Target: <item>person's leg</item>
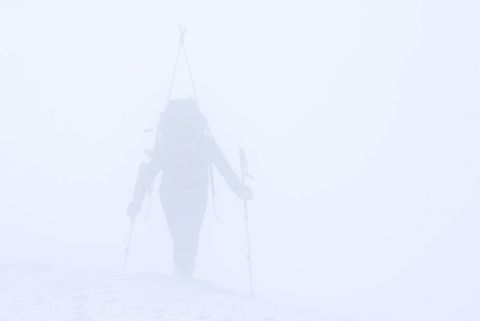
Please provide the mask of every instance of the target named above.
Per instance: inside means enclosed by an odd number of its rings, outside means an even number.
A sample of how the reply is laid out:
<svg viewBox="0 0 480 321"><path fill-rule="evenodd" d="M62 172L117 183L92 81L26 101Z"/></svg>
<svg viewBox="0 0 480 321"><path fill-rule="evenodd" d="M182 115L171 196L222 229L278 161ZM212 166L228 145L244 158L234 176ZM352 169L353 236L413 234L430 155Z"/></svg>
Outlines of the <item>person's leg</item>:
<svg viewBox="0 0 480 321"><path fill-rule="evenodd" d="M168 229L170 233L172 241L173 251L172 251L175 270L175 274L176 273L180 274L180 270L184 269L185 260L182 256L183 251L182 248L183 247L182 240L182 218L184 210L179 197L176 193L161 192L160 197Z"/></svg>
<svg viewBox="0 0 480 321"><path fill-rule="evenodd" d="M161 195L162 204L165 214L167 223L173 242L173 256L176 273L184 276L191 277L193 273L196 256L197 252L199 235L206 207L206 196L204 193L184 194L177 193L174 195Z"/></svg>
<svg viewBox="0 0 480 321"><path fill-rule="evenodd" d="M205 194L199 194L191 196L191 202L189 207L188 216L188 220L185 221L184 229L185 233L183 236L184 247L186 264L188 267L187 273L191 276L193 273L197 254L198 248L199 237L205 213L206 205L207 198Z"/></svg>

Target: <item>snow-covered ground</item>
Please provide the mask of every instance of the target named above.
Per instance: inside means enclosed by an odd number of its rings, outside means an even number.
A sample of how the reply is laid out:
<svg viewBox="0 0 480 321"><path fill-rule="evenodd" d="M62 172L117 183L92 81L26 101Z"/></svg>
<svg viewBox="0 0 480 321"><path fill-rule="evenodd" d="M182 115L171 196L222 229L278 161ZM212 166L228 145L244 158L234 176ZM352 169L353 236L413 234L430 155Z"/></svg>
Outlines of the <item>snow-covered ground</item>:
<svg viewBox="0 0 480 321"><path fill-rule="evenodd" d="M198 280L187 280L159 274L135 274L131 275L95 273L91 272L54 269L50 267L21 267L10 265L0 265L0 321L85 321L89 320L136 321L150 320L163 321L191 321L196 320L211 321L313 321L326 320L316 311L302 311L294 308L276 305L262 300L236 294L213 286Z"/></svg>

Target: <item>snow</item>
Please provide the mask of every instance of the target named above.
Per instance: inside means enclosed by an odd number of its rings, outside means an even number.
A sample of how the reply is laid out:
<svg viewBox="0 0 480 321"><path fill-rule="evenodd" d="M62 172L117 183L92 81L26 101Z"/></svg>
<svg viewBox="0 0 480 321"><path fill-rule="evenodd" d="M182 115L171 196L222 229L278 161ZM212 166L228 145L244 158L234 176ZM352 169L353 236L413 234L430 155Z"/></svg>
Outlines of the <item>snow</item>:
<svg viewBox="0 0 480 321"><path fill-rule="evenodd" d="M0 309L0 321L76 321L113 320L117 321L128 320L142 321L146 320L167 321L283 321L314 321L325 320L317 311L304 311L290 307L276 305L259 299L241 295L218 288L199 280L189 280L155 273L131 274L110 274L73 270L63 270L51 267L21 267L3 264L0 268Z"/></svg>

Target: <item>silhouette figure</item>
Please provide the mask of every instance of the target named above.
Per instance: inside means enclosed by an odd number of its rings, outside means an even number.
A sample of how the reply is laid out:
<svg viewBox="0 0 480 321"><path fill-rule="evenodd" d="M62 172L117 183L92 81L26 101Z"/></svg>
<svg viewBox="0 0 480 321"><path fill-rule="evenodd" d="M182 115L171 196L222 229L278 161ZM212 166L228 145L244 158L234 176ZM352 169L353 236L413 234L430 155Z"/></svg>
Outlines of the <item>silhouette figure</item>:
<svg viewBox="0 0 480 321"><path fill-rule="evenodd" d="M252 198L252 193L250 188L244 185L232 169L216 142L210 135L206 119L197 106L195 99L182 99L170 100L161 116L159 126L161 137L152 153L150 162L141 165L134 193L133 199L128 207L127 213L133 220L139 211L145 195L154 182L156 176L161 172L161 182L159 190L159 194L169 231L173 241L173 257L176 274L189 277L193 274L198 245L199 234L204 217L207 201L207 193L209 182L209 169L212 163L230 187L240 199L247 200Z"/></svg>

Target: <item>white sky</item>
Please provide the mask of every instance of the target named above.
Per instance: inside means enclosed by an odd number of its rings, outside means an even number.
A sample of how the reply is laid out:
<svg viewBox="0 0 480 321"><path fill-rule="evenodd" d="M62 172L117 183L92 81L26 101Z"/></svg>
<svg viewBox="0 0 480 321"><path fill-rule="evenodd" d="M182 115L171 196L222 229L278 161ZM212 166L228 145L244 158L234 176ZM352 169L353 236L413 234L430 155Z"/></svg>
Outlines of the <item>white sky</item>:
<svg viewBox="0 0 480 321"><path fill-rule="evenodd" d="M203 112L231 164L238 170L237 147L244 146L250 161L255 198L251 205L256 284L260 296L322 310L333 319L344 317L356 320L477 320L480 316L475 303L480 299L479 255L480 155L478 147L480 112L480 43L478 39L480 5L473 1L294 1L203 1L177 1L172 4L160 1L1 1L0 6L0 213L0 263L71 265L119 271L128 225L124 212L131 196L137 169L154 137L141 131L154 126L166 99L178 41L177 23L187 26L186 44ZM223 222L216 223L209 209L201 241L197 277L244 292L246 277L241 202L237 201L217 175L217 204ZM158 200L154 199L150 221L139 225L132 250L131 271L170 271L169 242ZM181 64L173 96L191 95L185 66Z"/></svg>

